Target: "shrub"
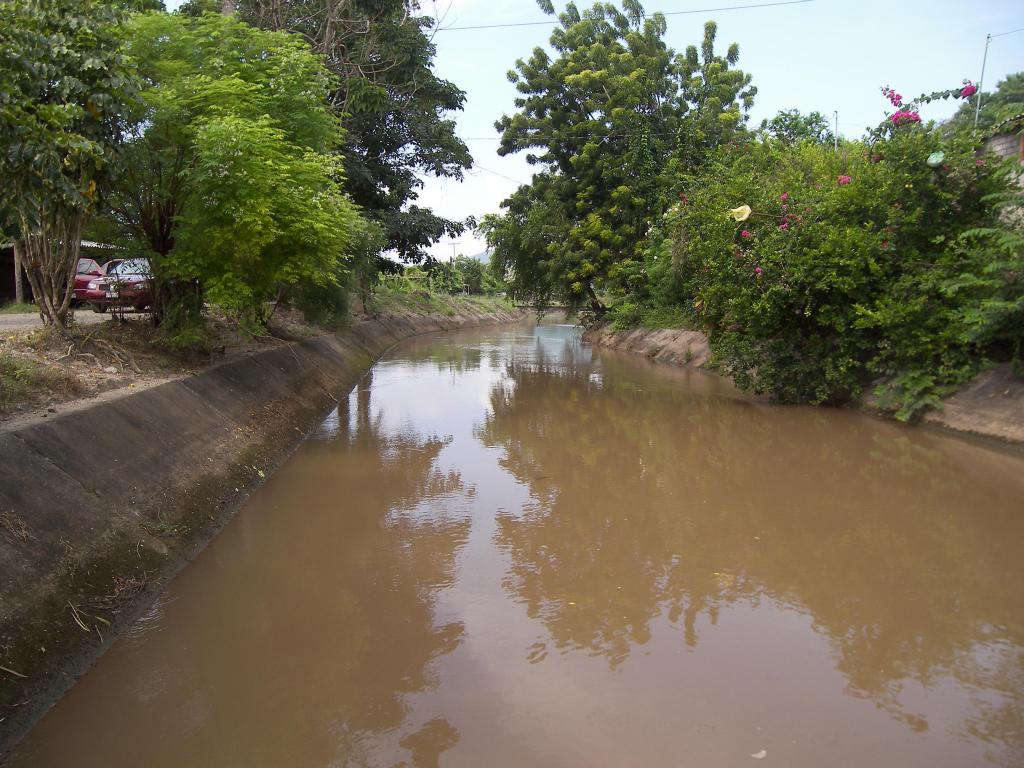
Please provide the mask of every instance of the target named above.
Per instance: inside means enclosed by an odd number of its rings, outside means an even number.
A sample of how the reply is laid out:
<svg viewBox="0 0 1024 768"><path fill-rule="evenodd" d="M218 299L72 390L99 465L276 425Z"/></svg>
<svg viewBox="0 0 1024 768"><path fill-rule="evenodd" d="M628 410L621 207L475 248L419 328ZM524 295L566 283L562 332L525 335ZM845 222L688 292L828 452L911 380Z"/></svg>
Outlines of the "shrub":
<svg viewBox="0 0 1024 768"><path fill-rule="evenodd" d="M692 306L697 324L709 332L715 359L737 383L785 402L837 403L857 396L871 379L881 377L893 382L900 405L934 403L930 395L962 381L977 369L984 351L997 339L1021 338L1019 272L1014 285L1004 270L986 279L979 270L999 250L1009 260L1013 247L999 222L997 194L1008 186L1004 174L991 159L978 160L971 140L963 134L944 141L937 131L908 121L890 122L867 142L844 142L838 151L809 141L789 148L774 142L754 142L728 147L716 156L699 179L689 179L683 200L670 211L662 227L668 236L652 233L643 266L648 302ZM1000 290L1006 295L997 308L991 301ZM908 418L920 406L900 410Z"/></svg>

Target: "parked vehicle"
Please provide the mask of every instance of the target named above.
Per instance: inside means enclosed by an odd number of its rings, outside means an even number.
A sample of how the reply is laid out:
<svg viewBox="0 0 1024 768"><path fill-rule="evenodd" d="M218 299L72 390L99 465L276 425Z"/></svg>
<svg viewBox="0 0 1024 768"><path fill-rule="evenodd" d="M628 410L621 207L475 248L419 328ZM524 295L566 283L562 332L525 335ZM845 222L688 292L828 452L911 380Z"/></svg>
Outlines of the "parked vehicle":
<svg viewBox="0 0 1024 768"><path fill-rule="evenodd" d="M77 269L74 279L74 294L71 305L76 306L85 301L85 294L87 284L96 277L103 276L103 272L99 264L95 260L88 258L79 258Z"/></svg>
<svg viewBox="0 0 1024 768"><path fill-rule="evenodd" d="M80 258L74 281L74 297L71 303L75 306L87 303L87 285L98 277L105 277L107 271L123 261L123 259L114 259L102 265L90 258Z"/></svg>
<svg viewBox="0 0 1024 768"><path fill-rule="evenodd" d="M149 260L144 258L130 258L118 261L113 267L108 266L105 276L96 278L86 283L85 300L91 305L94 312L105 313L110 306L125 307L133 307L140 312L152 306L154 292L152 275Z"/></svg>

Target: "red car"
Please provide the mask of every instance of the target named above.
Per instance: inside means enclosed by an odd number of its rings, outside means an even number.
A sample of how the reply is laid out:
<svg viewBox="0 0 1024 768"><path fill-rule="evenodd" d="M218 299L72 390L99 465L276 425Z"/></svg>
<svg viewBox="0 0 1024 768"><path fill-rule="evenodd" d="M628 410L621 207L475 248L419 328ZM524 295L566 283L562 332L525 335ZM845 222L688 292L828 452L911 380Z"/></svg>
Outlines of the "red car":
<svg viewBox="0 0 1024 768"><path fill-rule="evenodd" d="M153 280L148 258L130 258L108 264L104 276L95 278L86 283L84 301L90 303L94 312L103 313L111 306L134 307L139 312L153 305Z"/></svg>
<svg viewBox="0 0 1024 768"><path fill-rule="evenodd" d="M121 260L115 260L101 267L94 259L88 258L80 258L78 264L77 271L74 280L74 297L72 302L75 306L87 302L86 293L88 283L97 277L101 277L105 275L105 270Z"/></svg>

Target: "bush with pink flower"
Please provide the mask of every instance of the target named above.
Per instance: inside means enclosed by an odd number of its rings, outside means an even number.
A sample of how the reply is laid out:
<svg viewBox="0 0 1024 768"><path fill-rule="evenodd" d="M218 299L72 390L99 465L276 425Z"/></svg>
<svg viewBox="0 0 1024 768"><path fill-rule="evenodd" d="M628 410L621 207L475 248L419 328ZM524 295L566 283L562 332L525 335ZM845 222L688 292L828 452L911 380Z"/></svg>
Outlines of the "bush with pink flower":
<svg viewBox="0 0 1024 768"><path fill-rule="evenodd" d="M634 293L631 306L658 303L660 295L691 314L690 325L708 331L716 363L740 385L785 402L837 403L858 396L870 381L886 376L898 394L904 371L924 372L937 390L965 379L979 364L978 352L961 340L963 306L943 286L973 264L977 255L961 247L963 234L994 223L999 216L988 196L1006 187L993 164L977 165L974 144L966 137L949 140L919 124L892 126L864 140L843 142L837 153L831 146L811 143L787 146L774 142L753 142L720 150L712 171L687 186L689 205L675 208L659 230L659 259L648 263L643 291ZM945 154L941 167L929 167L927 158L940 150ZM741 222L732 213L739 208L745 213Z"/></svg>
<svg viewBox="0 0 1024 768"><path fill-rule="evenodd" d="M862 140L843 141L837 146L817 141L780 141L769 135L720 147L705 167L680 181L677 191L685 196L648 235L646 255L622 272L625 297L615 319L623 323L673 312L686 315L687 325L707 331L716 364L740 385L784 402L836 403L858 397L868 385L881 379L899 417L910 418L920 407L969 378L987 360L1024 352L1024 255L998 257L996 244L1012 241L995 233L1006 230L998 202L1011 186L1000 162L978 156L976 138L965 130L948 136L921 118L918 106L936 98L968 99L977 89L967 80L957 88L908 100L890 86L882 91L894 111ZM1019 264L993 275L990 264Z"/></svg>

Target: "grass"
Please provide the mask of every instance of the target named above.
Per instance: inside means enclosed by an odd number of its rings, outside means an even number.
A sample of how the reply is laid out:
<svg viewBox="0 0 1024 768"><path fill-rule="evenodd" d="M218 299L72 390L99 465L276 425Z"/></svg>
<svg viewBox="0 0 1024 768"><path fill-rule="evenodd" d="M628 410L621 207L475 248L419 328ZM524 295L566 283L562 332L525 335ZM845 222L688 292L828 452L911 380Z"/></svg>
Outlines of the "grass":
<svg viewBox="0 0 1024 768"><path fill-rule="evenodd" d="M7 411L16 406L34 400L43 395L58 395L63 397L78 393L81 389L81 384L75 375L59 366L49 366L8 353L0 353L0 412Z"/></svg>
<svg viewBox="0 0 1024 768"><path fill-rule="evenodd" d="M34 314L38 313L38 309L35 305L24 303L11 302L0 306L0 315L26 314L30 313Z"/></svg>
<svg viewBox="0 0 1024 768"><path fill-rule="evenodd" d="M422 288L409 288L397 281L384 281L375 288L371 307L379 314L390 315L420 314L425 315L455 316L469 309L479 312L483 312L512 309L512 305L504 298L492 296L434 293Z"/></svg>
<svg viewBox="0 0 1024 768"><path fill-rule="evenodd" d="M659 307L645 308L641 313L640 325L645 328L656 329L671 329L692 327L693 322L681 306L671 306L669 307Z"/></svg>
<svg viewBox="0 0 1024 768"><path fill-rule="evenodd" d="M607 317L612 323L612 329L619 331L630 330L635 328L654 329L669 329L690 328L694 327L693 321L680 306L657 307L638 305L632 302L624 301L612 307Z"/></svg>

